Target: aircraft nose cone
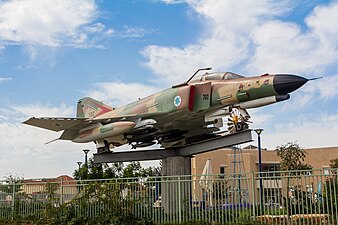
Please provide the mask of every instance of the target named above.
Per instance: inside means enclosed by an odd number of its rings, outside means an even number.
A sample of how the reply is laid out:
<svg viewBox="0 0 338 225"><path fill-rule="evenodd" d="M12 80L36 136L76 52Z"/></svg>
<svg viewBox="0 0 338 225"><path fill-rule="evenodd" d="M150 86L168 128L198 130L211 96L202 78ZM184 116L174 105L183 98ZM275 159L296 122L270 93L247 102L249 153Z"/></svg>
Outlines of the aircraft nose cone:
<svg viewBox="0 0 338 225"><path fill-rule="evenodd" d="M308 81L308 79L296 75L278 74L279 75L275 75L273 82L273 86L276 92L280 95L284 95L292 92L299 88L303 85Z"/></svg>

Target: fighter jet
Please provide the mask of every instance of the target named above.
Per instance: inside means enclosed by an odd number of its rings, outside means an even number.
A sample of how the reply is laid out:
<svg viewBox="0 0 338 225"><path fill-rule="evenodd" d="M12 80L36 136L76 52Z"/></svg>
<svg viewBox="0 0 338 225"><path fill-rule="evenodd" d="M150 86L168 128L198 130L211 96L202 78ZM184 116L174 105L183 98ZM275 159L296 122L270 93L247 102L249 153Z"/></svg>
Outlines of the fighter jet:
<svg viewBox="0 0 338 225"><path fill-rule="evenodd" d="M157 144L164 148L185 146L197 142L207 140L221 134L220 128L223 124L223 118L228 116L227 125L227 131L232 134L249 128L250 117L246 109L255 108L287 100L291 98L289 94L299 88L310 80L297 75L287 74L267 74L251 77L246 77L230 72L223 72L207 73L195 77L200 70L210 70L211 68L198 69L188 81L177 85L119 108L113 108L101 102L88 97L80 99L77 104L77 114L76 118L44 117L37 118L33 117L22 123L58 132L64 131L57 140L70 140L77 143L94 142L99 153L121 145L128 144L134 148L145 147Z"/></svg>

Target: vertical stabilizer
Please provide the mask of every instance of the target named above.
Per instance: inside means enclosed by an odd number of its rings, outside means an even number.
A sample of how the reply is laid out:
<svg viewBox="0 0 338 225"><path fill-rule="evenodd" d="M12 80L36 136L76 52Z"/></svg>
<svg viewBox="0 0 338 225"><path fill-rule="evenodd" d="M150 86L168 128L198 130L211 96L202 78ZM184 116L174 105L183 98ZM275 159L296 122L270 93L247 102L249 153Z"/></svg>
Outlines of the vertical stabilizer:
<svg viewBox="0 0 338 225"><path fill-rule="evenodd" d="M104 114L113 110L113 108L103 103L89 97L85 97L85 98L80 99L77 104L77 117L80 118L91 118L99 116Z"/></svg>

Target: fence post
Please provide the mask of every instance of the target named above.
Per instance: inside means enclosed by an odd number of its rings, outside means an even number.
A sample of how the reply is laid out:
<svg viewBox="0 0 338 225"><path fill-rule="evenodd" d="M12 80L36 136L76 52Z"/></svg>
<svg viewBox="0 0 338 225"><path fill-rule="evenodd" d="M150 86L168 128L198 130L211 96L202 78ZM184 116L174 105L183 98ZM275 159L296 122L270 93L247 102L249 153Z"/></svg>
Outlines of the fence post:
<svg viewBox="0 0 338 225"><path fill-rule="evenodd" d="M12 208L11 212L12 210L11 220L14 220L15 203L15 182L11 182L12 184Z"/></svg>
<svg viewBox="0 0 338 225"><path fill-rule="evenodd" d="M63 184L62 179L61 177L60 184L60 207L63 203Z"/></svg>
<svg viewBox="0 0 338 225"><path fill-rule="evenodd" d="M255 209L256 205L255 200L255 187L254 182L255 184L254 179L255 181L254 176L254 172L251 172L251 189L252 197L253 213L253 217L257 216L256 215Z"/></svg>
<svg viewBox="0 0 338 225"><path fill-rule="evenodd" d="M181 193L182 195L181 190L181 180L180 178L182 177L178 176L178 210L179 214L178 212L179 219L179 223L181 224L182 218L181 219L182 215L180 214L182 214L181 209L181 203L182 205L181 198Z"/></svg>

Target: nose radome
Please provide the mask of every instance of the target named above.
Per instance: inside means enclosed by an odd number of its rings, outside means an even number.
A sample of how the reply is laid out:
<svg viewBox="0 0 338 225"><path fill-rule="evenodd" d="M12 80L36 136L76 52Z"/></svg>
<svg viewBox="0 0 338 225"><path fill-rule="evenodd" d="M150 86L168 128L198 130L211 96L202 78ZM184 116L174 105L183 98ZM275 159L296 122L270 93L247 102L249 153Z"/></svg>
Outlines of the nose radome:
<svg viewBox="0 0 338 225"><path fill-rule="evenodd" d="M305 84L308 80L308 79L296 75L280 74L276 74L273 81L273 86L276 92L280 95L284 95L296 90Z"/></svg>

